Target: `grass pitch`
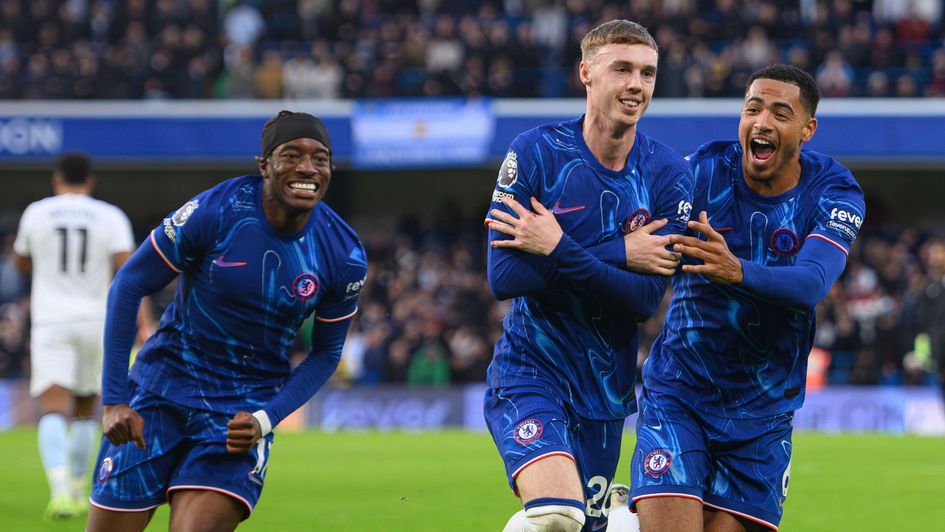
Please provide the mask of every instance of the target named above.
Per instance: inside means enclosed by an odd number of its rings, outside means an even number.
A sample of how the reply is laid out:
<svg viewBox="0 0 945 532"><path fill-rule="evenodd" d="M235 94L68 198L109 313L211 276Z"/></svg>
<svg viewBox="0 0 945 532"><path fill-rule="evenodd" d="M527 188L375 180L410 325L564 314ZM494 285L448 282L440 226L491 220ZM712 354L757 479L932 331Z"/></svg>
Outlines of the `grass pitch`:
<svg viewBox="0 0 945 532"><path fill-rule="evenodd" d="M238 529L242 531L379 531L430 532L452 531L491 532L500 530L509 516L520 507L507 488L501 463L487 433L448 431L427 433L379 432L351 433L326 433L310 432L277 434L264 493L254 515ZM791 484L781 531L876 532L898 531L919 532L945 531L945 439L870 435L826 435L803 433L795 434ZM21 429L0 433L0 446L7 460L0 469L0 529L7 531L79 531L84 529L84 520L46 524L41 517L48 498L37 451L35 430ZM633 437L627 433L616 481L626 482ZM148 531L167 530L167 506L157 512Z"/></svg>

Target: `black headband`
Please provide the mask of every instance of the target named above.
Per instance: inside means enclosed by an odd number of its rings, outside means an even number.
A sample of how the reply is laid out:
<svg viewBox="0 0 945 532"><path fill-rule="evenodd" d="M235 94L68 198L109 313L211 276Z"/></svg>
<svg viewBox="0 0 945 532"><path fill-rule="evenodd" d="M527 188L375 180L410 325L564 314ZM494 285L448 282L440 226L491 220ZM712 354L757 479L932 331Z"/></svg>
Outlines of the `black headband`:
<svg viewBox="0 0 945 532"><path fill-rule="evenodd" d="M263 129L261 137L262 156L267 157L278 146L288 141L299 138L310 138L320 141L331 153L331 141L327 130L320 119L306 113L294 113L276 118L269 122Z"/></svg>

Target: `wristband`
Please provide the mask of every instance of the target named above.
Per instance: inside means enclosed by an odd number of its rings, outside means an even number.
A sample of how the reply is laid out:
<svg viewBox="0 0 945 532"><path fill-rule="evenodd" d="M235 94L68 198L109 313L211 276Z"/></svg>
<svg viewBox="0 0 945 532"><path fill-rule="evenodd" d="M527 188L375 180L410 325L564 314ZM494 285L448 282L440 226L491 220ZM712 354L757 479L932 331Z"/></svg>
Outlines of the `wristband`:
<svg viewBox="0 0 945 532"><path fill-rule="evenodd" d="M265 411L261 409L253 413L252 416L256 418L259 423L261 431L261 437L264 437L270 433L272 429L272 425L268 415Z"/></svg>

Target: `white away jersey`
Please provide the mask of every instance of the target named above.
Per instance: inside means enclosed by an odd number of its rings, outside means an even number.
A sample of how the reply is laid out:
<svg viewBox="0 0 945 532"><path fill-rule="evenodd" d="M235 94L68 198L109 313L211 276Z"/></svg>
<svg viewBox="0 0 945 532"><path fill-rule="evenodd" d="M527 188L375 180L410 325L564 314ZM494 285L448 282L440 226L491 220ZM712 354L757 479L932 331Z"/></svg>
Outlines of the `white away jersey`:
<svg viewBox="0 0 945 532"><path fill-rule="evenodd" d="M108 288L114 272L113 255L122 252L131 252L134 248L131 225L126 215L117 207L86 195L67 193L44 198L29 205L22 215L13 249L18 254L32 259L32 276L31 315L32 323L40 325L82 319L104 319Z"/></svg>

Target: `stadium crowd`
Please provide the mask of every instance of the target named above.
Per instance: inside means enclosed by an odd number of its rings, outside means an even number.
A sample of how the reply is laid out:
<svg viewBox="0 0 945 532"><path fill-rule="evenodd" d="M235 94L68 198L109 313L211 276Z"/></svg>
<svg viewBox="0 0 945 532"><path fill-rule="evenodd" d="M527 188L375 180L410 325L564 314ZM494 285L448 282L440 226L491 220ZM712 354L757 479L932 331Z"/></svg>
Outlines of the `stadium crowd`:
<svg viewBox="0 0 945 532"><path fill-rule="evenodd" d="M402 383L419 386L435 386L482 381L509 302L494 301L486 283L484 235L477 222L443 215L427 223L405 219L392 234L366 238L365 243L370 260L367 286L362 290L361 311L349 334L336 380L340 383L362 385ZM866 227L851 253L845 273L819 307L815 354L811 363L826 384L867 384L902 385L935 383L935 367L921 333L920 299L931 281L945 277L945 245L935 257L930 251L932 238L912 226L889 232ZM0 258L0 378L22 378L29 367L29 330L28 283L11 269L9 252L13 234L6 234ZM640 364L662 326L668 293L661 311L641 328ZM302 333L297 342L299 357L306 353L307 335ZM160 309L170 301L169 295L156 301L155 309Z"/></svg>
<svg viewBox="0 0 945 532"><path fill-rule="evenodd" d="M370 98L428 96L561 97L584 96L574 68L579 58L578 39L601 20L626 17L646 25L662 47L657 97L740 97L747 74L774 61L794 64L814 74L825 96L945 97L945 35L942 28L942 3L936 0L797 0L778 2L771 0L418 0L64 0L0 0L0 99L233 98Z"/></svg>

